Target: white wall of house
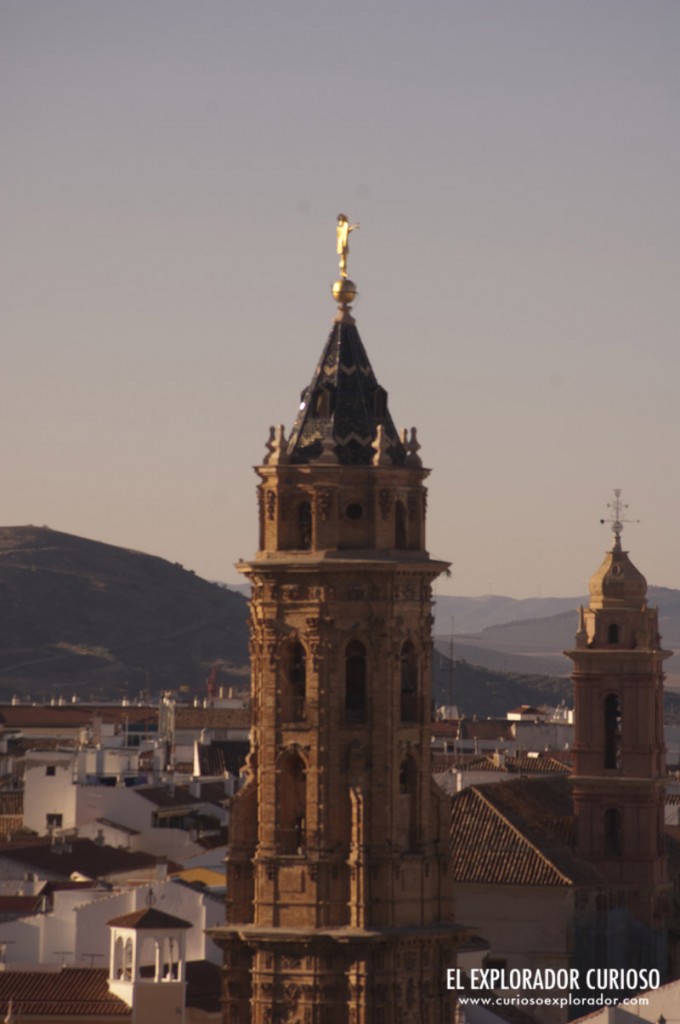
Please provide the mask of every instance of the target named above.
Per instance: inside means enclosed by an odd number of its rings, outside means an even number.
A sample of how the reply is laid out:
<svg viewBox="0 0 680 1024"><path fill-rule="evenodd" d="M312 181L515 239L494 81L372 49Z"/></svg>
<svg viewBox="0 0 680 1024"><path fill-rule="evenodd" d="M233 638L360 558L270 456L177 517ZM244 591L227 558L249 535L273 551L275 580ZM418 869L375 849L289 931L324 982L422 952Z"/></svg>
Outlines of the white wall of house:
<svg viewBox="0 0 680 1024"><path fill-rule="evenodd" d="M469 771L462 769L451 769L433 776L438 785L448 794L452 795L470 786L507 781L518 777L507 772L495 771Z"/></svg>
<svg viewBox="0 0 680 1024"><path fill-rule="evenodd" d="M567 722L517 721L513 723L516 746L520 750L543 751L547 750L559 752L571 748L573 744L574 729L573 725Z"/></svg>
<svg viewBox="0 0 680 1024"><path fill-rule="evenodd" d="M62 964L107 967L110 947L107 920L148 906L149 886L143 885L116 889L112 894L101 890L65 890L54 893L54 908L52 912L0 923L0 951L4 950L5 962L10 966L36 964L58 966ZM222 954L216 945L204 935L206 929L223 923L224 911L222 901L175 882L167 881L152 886L154 905L165 912L191 922L193 926L187 933L187 959L206 959L217 964L222 963Z"/></svg>
<svg viewBox="0 0 680 1024"><path fill-rule="evenodd" d="M574 892L572 887L525 886L468 884L456 883L455 888L456 918L475 930L477 934L490 943L489 958L505 961L507 969L520 968L543 969L549 967L557 969L568 967ZM562 1024L566 1019L566 1010L555 1007L542 1007L542 1024Z"/></svg>
<svg viewBox="0 0 680 1024"><path fill-rule="evenodd" d="M73 755L54 752L53 756L47 753L27 758L25 772L24 825L40 834L46 834L48 827L48 821L58 822L61 815L61 825L57 824L53 827L71 827L75 824L76 810L76 788L73 784Z"/></svg>

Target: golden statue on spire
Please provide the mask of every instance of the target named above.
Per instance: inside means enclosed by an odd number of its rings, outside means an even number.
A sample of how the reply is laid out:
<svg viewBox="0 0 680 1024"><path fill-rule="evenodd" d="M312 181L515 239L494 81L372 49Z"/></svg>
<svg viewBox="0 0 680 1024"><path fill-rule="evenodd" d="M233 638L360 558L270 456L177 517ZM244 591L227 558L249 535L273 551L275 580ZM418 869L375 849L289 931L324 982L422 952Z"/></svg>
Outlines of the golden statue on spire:
<svg viewBox="0 0 680 1024"><path fill-rule="evenodd" d="M342 213L337 216L337 252L339 256L339 263L340 275L342 279L347 279L347 257L349 253L349 246L348 241L350 232L360 227L359 222L350 226L347 216Z"/></svg>
<svg viewBox="0 0 680 1024"><path fill-rule="evenodd" d="M350 224L346 215L341 213L337 218L337 252L339 259L340 278L332 286L332 294L339 304L340 316L349 317L348 305L353 301L357 294L355 285L347 276L347 258L349 251L349 233L360 227L359 223Z"/></svg>

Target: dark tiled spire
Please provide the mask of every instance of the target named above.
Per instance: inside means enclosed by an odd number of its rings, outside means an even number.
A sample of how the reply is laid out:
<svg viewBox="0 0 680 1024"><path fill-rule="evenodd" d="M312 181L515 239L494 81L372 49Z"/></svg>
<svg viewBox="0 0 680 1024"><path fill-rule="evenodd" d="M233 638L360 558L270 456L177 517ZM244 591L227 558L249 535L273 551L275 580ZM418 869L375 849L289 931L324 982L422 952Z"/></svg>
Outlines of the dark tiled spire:
<svg viewBox="0 0 680 1024"><path fill-rule="evenodd" d="M346 314L336 320L310 384L302 393L300 409L287 446L287 458L293 464L312 463L330 448L341 465L370 465L374 460L378 427L383 427L382 447L394 467L404 465L406 453L387 408L387 392L378 384L354 321Z"/></svg>

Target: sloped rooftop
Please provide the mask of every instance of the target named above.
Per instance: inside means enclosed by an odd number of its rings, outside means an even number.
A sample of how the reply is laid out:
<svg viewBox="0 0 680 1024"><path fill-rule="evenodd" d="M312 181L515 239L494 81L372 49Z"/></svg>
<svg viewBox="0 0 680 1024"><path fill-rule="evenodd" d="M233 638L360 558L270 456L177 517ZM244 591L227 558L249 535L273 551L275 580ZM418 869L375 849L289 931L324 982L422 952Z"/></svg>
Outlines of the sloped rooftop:
<svg viewBox="0 0 680 1024"><path fill-rule="evenodd" d="M5 1015L11 998L15 1012L20 1009L21 1019L33 1016L51 1016L95 1018L129 1017L131 1012L129 1007L120 999L109 991L107 981L108 970L100 968L63 968L59 971L17 971L9 970L0 972L0 1014Z"/></svg>
<svg viewBox="0 0 680 1024"><path fill-rule="evenodd" d="M454 877L458 882L542 886L602 885L604 881L601 875L575 855L572 848L574 827L571 783L566 777L518 779L504 783L469 787L452 798L451 836L451 852Z"/></svg>
<svg viewBox="0 0 680 1024"><path fill-rule="evenodd" d="M116 917L108 921L108 925L139 930L174 929L189 929L193 927L192 923L153 907L145 907L145 908Z"/></svg>
<svg viewBox="0 0 680 1024"><path fill-rule="evenodd" d="M143 852L133 852L99 844L87 839L75 839L60 843L52 843L44 838L42 842L28 845L8 845L0 848L0 858L8 859L41 874L69 879L74 872L94 879L137 872L141 870L153 871L159 859Z"/></svg>

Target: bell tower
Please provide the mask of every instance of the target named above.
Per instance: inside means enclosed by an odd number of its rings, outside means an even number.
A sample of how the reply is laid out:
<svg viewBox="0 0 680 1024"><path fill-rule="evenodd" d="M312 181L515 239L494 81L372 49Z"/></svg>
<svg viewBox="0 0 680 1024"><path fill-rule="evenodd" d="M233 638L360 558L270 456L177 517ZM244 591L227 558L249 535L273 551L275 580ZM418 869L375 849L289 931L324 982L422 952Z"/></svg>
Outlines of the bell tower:
<svg viewBox="0 0 680 1024"><path fill-rule="evenodd" d="M272 428L263 465L257 468L260 548L254 560L238 566L251 582L252 729L247 782L233 801L227 862L227 921L211 934L225 950L225 1022L242 1024L445 1024L452 1019L452 996L446 992L446 969L455 965L455 932L448 858L448 804L432 780L430 768L431 583L448 565L430 558L425 546L426 491L416 432L398 434L390 417L387 392L377 383L350 309L356 290L346 271L348 233L355 228L342 214L338 219L340 278L332 288L339 310L309 386L302 393L297 419L288 438L283 427Z"/></svg>
<svg viewBox="0 0 680 1024"><path fill-rule="evenodd" d="M663 929L669 912L664 835L664 786L666 774L663 726L663 661L671 655L661 647L657 610L646 605L647 582L621 547L624 505L617 490L611 507L614 545L590 581L590 607L580 610L575 649L566 652L572 661L575 705L574 790L578 852L604 874L618 906L626 907L637 920L654 930Z"/></svg>

